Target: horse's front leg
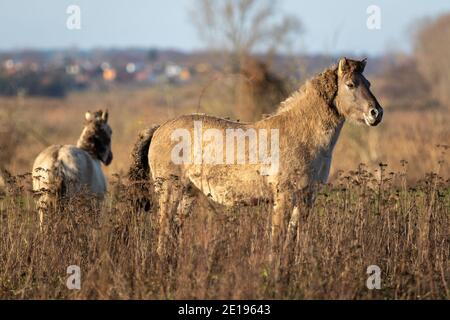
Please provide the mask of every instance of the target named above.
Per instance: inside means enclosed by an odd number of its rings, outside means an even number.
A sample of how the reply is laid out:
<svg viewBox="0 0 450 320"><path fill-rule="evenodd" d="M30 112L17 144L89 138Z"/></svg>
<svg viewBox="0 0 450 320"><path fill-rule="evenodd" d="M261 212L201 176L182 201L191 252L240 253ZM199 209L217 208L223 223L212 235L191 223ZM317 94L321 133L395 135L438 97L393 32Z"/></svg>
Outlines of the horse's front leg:
<svg viewBox="0 0 450 320"><path fill-rule="evenodd" d="M288 226L288 229L286 241L288 244L291 243L296 240L297 233L300 217L300 209L298 205L297 204L292 211L290 219Z"/></svg>
<svg viewBox="0 0 450 320"><path fill-rule="evenodd" d="M274 204L272 220L271 245L271 261L280 250L281 244L285 234L285 222L286 214L290 209L291 205L290 196L286 193L278 193L274 200Z"/></svg>
<svg viewBox="0 0 450 320"><path fill-rule="evenodd" d="M308 187L295 194L293 210L291 212L290 219L288 225L287 235L286 237L285 248L293 247L296 242L299 228L300 224L305 224L309 215L310 210L313 205L315 197L315 188Z"/></svg>
<svg viewBox="0 0 450 320"><path fill-rule="evenodd" d="M310 208L309 203L312 203L309 197L310 193L309 192L305 193L303 191L294 194L292 208L288 212L290 216L287 225L287 230L282 249L282 255L280 258L280 271L278 275L281 284L288 284L290 280L293 268L292 268L295 263L296 257L296 247L299 235L299 231L306 223Z"/></svg>

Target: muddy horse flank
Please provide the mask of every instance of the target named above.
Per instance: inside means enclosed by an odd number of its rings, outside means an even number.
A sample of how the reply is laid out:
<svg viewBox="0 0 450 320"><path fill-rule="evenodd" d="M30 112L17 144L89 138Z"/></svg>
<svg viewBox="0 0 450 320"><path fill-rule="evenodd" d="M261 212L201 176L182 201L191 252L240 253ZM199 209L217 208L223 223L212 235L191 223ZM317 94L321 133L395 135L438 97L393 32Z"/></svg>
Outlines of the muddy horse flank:
<svg viewBox="0 0 450 320"><path fill-rule="evenodd" d="M315 186L328 180L333 150L346 120L367 126L376 126L382 121L383 110L370 89L370 83L363 75L367 60L359 61L342 58L337 65L331 67L307 82L280 106L274 115L254 123L241 123L204 115L194 115L182 116L145 132L138 141L145 148L137 148L141 153L135 156L133 172L141 172L135 179L154 180L159 201L159 217L160 231L157 251L161 255L170 254L170 247L176 246L179 231L192 206L193 199L200 194L207 196L213 203L229 207L244 203L251 205L259 199L272 202L274 206L272 221L272 243L275 250L289 234L295 233L304 205L313 203ZM268 162L252 155L261 153L259 149L267 138L273 138L266 148L273 154L270 159L277 162L274 170L267 170ZM214 149L213 161L206 160L211 154L198 154L198 149L203 151ZM241 160L233 163L226 157L239 158L239 149L247 154ZM188 142L180 147L183 133L188 133ZM218 145L224 145L226 150L221 153L222 148L213 148ZM174 161L174 155L177 160L181 157L185 161ZM201 126L200 139L198 130Z"/></svg>

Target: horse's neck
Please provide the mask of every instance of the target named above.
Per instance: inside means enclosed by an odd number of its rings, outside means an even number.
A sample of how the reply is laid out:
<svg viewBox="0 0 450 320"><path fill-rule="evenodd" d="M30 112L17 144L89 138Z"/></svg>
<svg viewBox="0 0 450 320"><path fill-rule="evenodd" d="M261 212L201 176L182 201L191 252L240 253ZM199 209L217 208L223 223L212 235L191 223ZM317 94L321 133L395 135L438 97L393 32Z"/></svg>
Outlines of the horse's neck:
<svg viewBox="0 0 450 320"><path fill-rule="evenodd" d="M331 135L331 139L326 150L329 154L327 155L330 156L334 149L341 133L344 123L344 122L343 118L338 124L334 130L333 134Z"/></svg>
<svg viewBox="0 0 450 320"><path fill-rule="evenodd" d="M294 134L291 141L298 141L300 144L309 146L313 149L310 151L319 150L324 150L333 149L338 139L345 120L340 118L331 114L332 113L327 114L313 113L309 116L304 116L301 112L299 113L294 111L292 117L287 121L291 121L294 125L298 126L298 130L302 130L302 134L298 135Z"/></svg>
<svg viewBox="0 0 450 320"><path fill-rule="evenodd" d="M284 134L287 135L286 139L292 147L299 146L300 147L308 146L311 153L319 152L332 152L337 141L344 123L344 119L340 116L329 106L322 101L310 100L301 95L289 102L292 105L285 110L277 114L269 120L275 124L284 128Z"/></svg>
<svg viewBox="0 0 450 320"><path fill-rule="evenodd" d="M85 151L90 154L93 159L98 160L97 151L96 153L95 146L90 143L89 142L89 135L91 134L87 128L85 127L82 132L77 142L77 148L81 149Z"/></svg>

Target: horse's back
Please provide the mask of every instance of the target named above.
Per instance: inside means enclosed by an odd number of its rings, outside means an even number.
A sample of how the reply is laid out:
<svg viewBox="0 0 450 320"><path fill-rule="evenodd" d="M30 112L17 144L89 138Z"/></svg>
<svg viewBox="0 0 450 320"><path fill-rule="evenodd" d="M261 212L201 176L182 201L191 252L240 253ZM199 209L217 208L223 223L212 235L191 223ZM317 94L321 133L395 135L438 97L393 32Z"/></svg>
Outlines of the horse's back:
<svg viewBox="0 0 450 320"><path fill-rule="evenodd" d="M190 115L185 115L169 121L160 126L154 133L148 154L149 164L154 178L158 178L166 176L179 175L182 167L175 164L172 158L174 148L179 142L173 135L179 130L183 130L189 135L188 139L193 147L194 139L197 134L202 134L202 131L209 129L216 129L223 130L231 128L235 128L244 127L244 125L239 123L216 117L199 114L194 114ZM201 125L202 129L196 130L194 125ZM189 157L193 157L192 153Z"/></svg>
<svg viewBox="0 0 450 320"><path fill-rule="evenodd" d="M106 193L106 182L100 164L97 160L93 160L87 152L72 145L55 145L47 148L37 157L33 166L33 189L36 191L43 188L54 187L58 188L58 186L52 186L58 181L64 183L67 193L71 194L84 189L89 192L100 194Z"/></svg>
<svg viewBox="0 0 450 320"><path fill-rule="evenodd" d="M38 191L45 189L49 189L55 177L55 171L58 159L58 153L62 146L58 145L54 145L47 148L38 155L34 162L32 170L33 190Z"/></svg>
<svg viewBox="0 0 450 320"><path fill-rule="evenodd" d="M175 177L184 185L190 184L202 192L215 202L227 206L231 206L237 203L242 203L264 198L270 198L271 187L269 186L267 177L261 174L260 170L262 166L260 163L250 164L246 156L246 163L237 165L227 163L226 152L223 152L221 161L211 164L203 162L205 155L202 154L202 163L195 163L195 140L201 139L201 150L205 150L213 144L219 141L204 139L203 134L209 130L218 130L223 136L222 142L224 148L227 142L225 136L228 130L237 130L241 129L244 134L248 129L253 128L251 124L245 124L211 116L194 114L179 117L164 124L157 129L152 139L148 155L150 170L154 181L169 182ZM179 135L174 133L180 129L186 131L188 144L181 153L190 152L188 161L179 164L174 158L174 150L178 150L175 146L180 145Z"/></svg>

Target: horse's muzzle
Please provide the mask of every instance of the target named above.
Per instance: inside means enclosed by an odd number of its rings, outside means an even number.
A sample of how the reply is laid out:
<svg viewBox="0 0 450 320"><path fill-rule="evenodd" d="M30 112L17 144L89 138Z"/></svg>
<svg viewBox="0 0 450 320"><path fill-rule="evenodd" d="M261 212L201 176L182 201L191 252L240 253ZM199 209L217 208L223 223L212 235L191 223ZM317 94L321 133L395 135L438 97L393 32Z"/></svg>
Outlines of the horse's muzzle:
<svg viewBox="0 0 450 320"><path fill-rule="evenodd" d="M372 126L376 126L381 123L381 122L383 118L384 111L383 108L379 107L378 106L377 112L378 112L374 122L372 125Z"/></svg>
<svg viewBox="0 0 450 320"><path fill-rule="evenodd" d="M108 156L104 162L104 163L106 166L110 165L113 159L113 154L111 151L108 155Z"/></svg>
<svg viewBox="0 0 450 320"><path fill-rule="evenodd" d="M384 114L383 107L382 109L379 105L377 108L374 108L370 110L368 115L364 114L364 119L367 125L370 126L377 126L382 121L383 117L383 112Z"/></svg>

